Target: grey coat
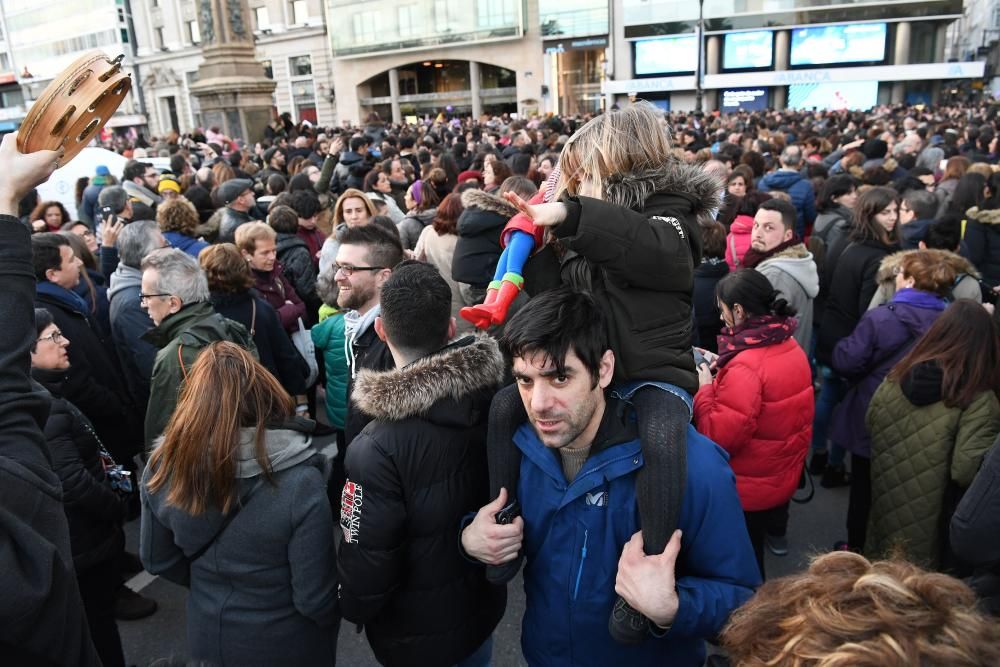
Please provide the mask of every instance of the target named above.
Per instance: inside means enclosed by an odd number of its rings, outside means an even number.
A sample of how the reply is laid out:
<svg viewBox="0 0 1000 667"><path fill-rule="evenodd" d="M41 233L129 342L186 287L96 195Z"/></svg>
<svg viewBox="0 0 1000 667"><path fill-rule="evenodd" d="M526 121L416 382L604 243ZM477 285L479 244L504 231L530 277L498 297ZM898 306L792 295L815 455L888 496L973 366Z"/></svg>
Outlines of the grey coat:
<svg viewBox="0 0 1000 667"><path fill-rule="evenodd" d="M326 491L328 467L326 459L312 446L309 420L296 419L268 432L266 440L274 484L264 481L244 507L199 559L189 565L188 558L215 536L224 516L215 507L196 517L166 503L167 486L150 493L147 488L151 468L147 467L141 488L142 512L140 556L148 571L190 588L187 606L189 656L220 666L334 665L338 617L333 517ZM245 429L237 463L241 497L248 492L262 472L253 456L253 429Z"/></svg>

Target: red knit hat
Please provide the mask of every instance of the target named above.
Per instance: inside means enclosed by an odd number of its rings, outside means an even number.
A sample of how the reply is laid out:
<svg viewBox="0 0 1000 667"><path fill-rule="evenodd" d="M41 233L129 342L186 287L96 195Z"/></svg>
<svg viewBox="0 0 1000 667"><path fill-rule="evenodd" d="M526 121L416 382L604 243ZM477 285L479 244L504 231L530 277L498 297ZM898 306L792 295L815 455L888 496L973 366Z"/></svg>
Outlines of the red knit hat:
<svg viewBox="0 0 1000 667"><path fill-rule="evenodd" d="M482 172L475 170L468 170L461 172L458 176L458 183L462 183L469 180L473 180L482 181Z"/></svg>

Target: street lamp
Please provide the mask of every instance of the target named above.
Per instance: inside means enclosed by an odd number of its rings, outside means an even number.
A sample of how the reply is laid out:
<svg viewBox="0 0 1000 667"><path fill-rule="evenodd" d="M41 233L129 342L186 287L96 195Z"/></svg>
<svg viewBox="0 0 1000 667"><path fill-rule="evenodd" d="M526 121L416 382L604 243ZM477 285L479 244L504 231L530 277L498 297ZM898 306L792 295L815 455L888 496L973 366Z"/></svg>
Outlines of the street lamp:
<svg viewBox="0 0 1000 667"><path fill-rule="evenodd" d="M699 0L699 14L697 26L697 68L695 74L696 84L695 112L703 112L703 90L702 83L704 22L703 11L704 0Z"/></svg>

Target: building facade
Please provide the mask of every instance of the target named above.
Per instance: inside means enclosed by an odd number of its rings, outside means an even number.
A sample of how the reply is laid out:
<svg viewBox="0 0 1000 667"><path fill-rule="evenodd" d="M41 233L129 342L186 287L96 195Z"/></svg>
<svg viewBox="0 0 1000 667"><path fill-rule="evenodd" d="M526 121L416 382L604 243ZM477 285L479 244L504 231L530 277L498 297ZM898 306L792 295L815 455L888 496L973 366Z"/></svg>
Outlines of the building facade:
<svg viewBox="0 0 1000 667"><path fill-rule="evenodd" d="M962 15L962 0L910 0L888 3L854 3L843 0L793 0L776 5L768 0L701 0L697 4L686 0L613 0L613 72L601 89L617 101L641 96L666 109L689 110L697 107L699 90L704 97L704 109L849 107L865 109L878 103L937 103L952 82L982 79L985 65L981 62L948 62L946 28Z"/></svg>
<svg viewBox="0 0 1000 667"><path fill-rule="evenodd" d="M331 91L332 63L326 32L322 0L249 0L250 22L255 37L256 54L266 75L276 82L273 104L275 114L290 112L293 118L328 125L337 122ZM137 62L140 68L146 105L149 110L149 132L155 136L174 130L184 132L203 125L197 99L190 94L190 86L198 80L198 67L202 61L197 0L148 0L136 20Z"/></svg>
<svg viewBox="0 0 1000 667"><path fill-rule="evenodd" d="M93 49L101 49L111 58L124 54L123 70L131 75L134 85L138 79L134 53L134 38L130 8L128 0L53 0L43 3L26 0L0 0L0 27L3 33L0 55L0 131L11 131L19 125L33 102L66 67L84 53ZM117 112L106 124L107 128L123 130L144 125L146 121L141 100L133 86L133 94L127 96Z"/></svg>

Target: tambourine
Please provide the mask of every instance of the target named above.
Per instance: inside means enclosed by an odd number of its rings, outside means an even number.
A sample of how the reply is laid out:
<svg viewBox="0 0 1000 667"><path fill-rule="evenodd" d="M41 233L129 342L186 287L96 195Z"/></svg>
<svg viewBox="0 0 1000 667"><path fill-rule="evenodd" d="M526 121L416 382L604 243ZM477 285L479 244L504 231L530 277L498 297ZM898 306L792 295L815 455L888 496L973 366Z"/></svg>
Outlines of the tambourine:
<svg viewBox="0 0 1000 667"><path fill-rule="evenodd" d="M131 88L131 76L122 72L123 54L112 60L100 50L92 50L79 58L51 82L29 111L21 125L17 138L18 149L23 153L64 148L61 164L65 164L78 154L100 130L118 108Z"/></svg>

